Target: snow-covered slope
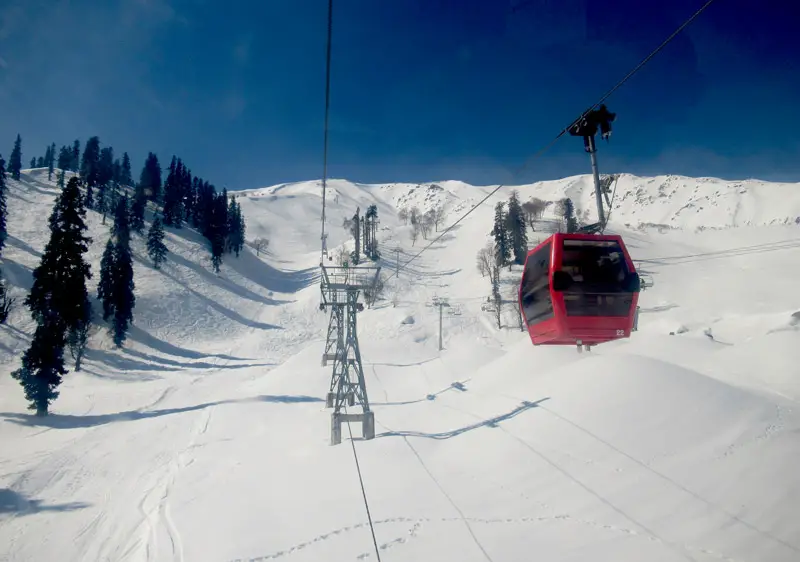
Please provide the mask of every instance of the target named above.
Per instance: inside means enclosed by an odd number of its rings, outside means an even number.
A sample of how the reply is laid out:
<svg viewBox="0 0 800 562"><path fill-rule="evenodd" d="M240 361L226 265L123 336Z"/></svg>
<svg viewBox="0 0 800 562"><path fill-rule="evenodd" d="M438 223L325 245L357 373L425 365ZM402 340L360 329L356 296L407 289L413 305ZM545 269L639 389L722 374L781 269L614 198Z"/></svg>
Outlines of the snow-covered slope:
<svg viewBox="0 0 800 562"><path fill-rule="evenodd" d="M376 419L376 439L362 442L357 424L352 431L382 560L682 560L791 561L800 558L800 521L798 517L800 438L800 297L795 289L800 269L800 186L675 177L640 178L624 175L619 180L611 220L653 286L642 293L639 329L630 340L606 344L580 356L571 348L533 348L509 306L499 331L482 305L490 286L475 269L475 253L488 239L494 203L509 196L504 188L389 281L385 299L359 316L359 334L368 390ZM330 416L323 403L331 369L319 366L327 317L318 308L320 182L303 182L239 192L250 240L263 235L272 240L266 255L227 256L219 277L212 273L203 241L195 232L168 230L169 262L161 271L152 270L137 240L135 327L125 351L113 350L103 326L93 335L83 372L68 374L50 418L31 418L17 382L9 377L29 339L32 325L21 304L0 331L0 560L253 560L330 561L376 559L346 427L342 445L329 446ZM399 207L444 205L449 225L493 189L460 183L364 185L338 180L328 182L328 246L353 248L340 224L359 207L379 206L381 266L393 272L429 242L410 243L409 228L395 215ZM46 239L46 217L56 189L39 169L9 186L9 237L1 269L21 301ZM588 176L517 187L522 199L572 197L579 211L593 208ZM438 309L430 306L433 296L448 297L452 306L443 323L444 351L438 351ZM90 211L95 271L108 228ZM519 271L504 271L504 291L511 298Z"/></svg>

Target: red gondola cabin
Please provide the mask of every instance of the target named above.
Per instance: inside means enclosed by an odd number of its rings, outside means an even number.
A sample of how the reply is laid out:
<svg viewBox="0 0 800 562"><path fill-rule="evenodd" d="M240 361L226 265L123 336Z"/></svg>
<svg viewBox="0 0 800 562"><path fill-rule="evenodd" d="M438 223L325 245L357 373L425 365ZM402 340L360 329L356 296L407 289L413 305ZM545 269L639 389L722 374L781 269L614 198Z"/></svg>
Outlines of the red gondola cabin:
<svg viewBox="0 0 800 562"><path fill-rule="evenodd" d="M519 292L519 306L534 345L578 345L590 346L630 336L634 324L640 286L640 280L622 239L619 235L573 234L556 233L545 240L527 254Z"/></svg>

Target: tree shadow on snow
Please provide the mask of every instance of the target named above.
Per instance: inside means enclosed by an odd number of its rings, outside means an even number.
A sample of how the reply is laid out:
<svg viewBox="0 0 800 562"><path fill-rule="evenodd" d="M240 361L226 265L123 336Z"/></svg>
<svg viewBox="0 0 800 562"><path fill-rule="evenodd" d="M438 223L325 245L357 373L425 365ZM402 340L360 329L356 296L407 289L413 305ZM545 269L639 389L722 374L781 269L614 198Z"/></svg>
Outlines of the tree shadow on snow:
<svg viewBox="0 0 800 562"><path fill-rule="evenodd" d="M11 513L17 515L23 515L46 511L64 512L82 509L90 506L90 504L82 502L74 502L59 504L44 504L42 500L30 499L13 490L5 488L0 488L0 514Z"/></svg>
<svg viewBox="0 0 800 562"><path fill-rule="evenodd" d="M251 320L232 310L223 306L217 302L200 293L178 278L173 274L162 268L160 272L181 286L209 307L219 312L228 318L234 321L252 328L267 330L278 329L283 329L279 326L273 325ZM141 263L146 263L140 258L134 258ZM272 301L277 304L280 301Z"/></svg>
<svg viewBox="0 0 800 562"><path fill-rule="evenodd" d="M232 254L226 254L223 259L223 265L267 290L282 293L294 293L314 283L318 275L316 267L297 271L285 271L274 268L252 252L250 246L245 246L238 257ZM207 247L208 242L195 228L187 228L177 229L166 227L170 233L183 238L187 241ZM219 284L220 279L208 270L196 265L191 264L209 276L213 276L215 282ZM261 253L268 257L273 255L269 248ZM268 304L283 304L279 300L265 303ZM222 284L222 288L229 288ZM174 257L171 253L169 257Z"/></svg>
<svg viewBox="0 0 800 562"><path fill-rule="evenodd" d="M170 253L168 258L174 265L180 265L192 270L209 282L244 299L250 300L265 305L269 305L282 304L272 299L254 292L228 279L223 278L209 271L205 268L183 257L176 253ZM226 263L230 268L229 256L226 256Z"/></svg>
<svg viewBox="0 0 800 562"><path fill-rule="evenodd" d="M67 429L95 427L112 423L153 418L194 411L221 405L259 402L285 404L308 403L324 402L324 400L318 397L302 395L260 395L249 398L223 400L176 408L171 408L149 411L133 410L115 413L95 415L88 415L52 414L42 417L38 417L34 415L10 412L0 412L1 416L8 422L31 427L46 427L54 429Z"/></svg>
<svg viewBox="0 0 800 562"><path fill-rule="evenodd" d="M139 343L164 354L190 359L198 359L212 357L226 360L245 361L252 361L252 358L244 358L223 354L204 353L177 346L160 339L142 329L137 326L131 326L128 333L128 338Z"/></svg>
<svg viewBox="0 0 800 562"><path fill-rule="evenodd" d="M42 258L42 253L35 249L25 242L16 237L12 235L8 235L6 239L7 243L38 258Z"/></svg>
<svg viewBox="0 0 800 562"><path fill-rule="evenodd" d="M101 350L86 347L84 359L85 362L92 362L101 363L120 371L175 371L182 370L178 367L173 367L139 361L111 351Z"/></svg>
<svg viewBox="0 0 800 562"><path fill-rule="evenodd" d="M226 265L243 277L259 285L269 291L274 291L280 293L295 293L317 282L320 274L318 267L302 269L295 271L277 269L253 254L249 248L245 247L238 258L234 257L226 261Z"/></svg>
<svg viewBox="0 0 800 562"><path fill-rule="evenodd" d="M238 369L250 367L271 366L276 366L276 363L245 363L227 364L223 363L217 364L200 361L196 362L183 362L148 354L135 350L125 349L124 353L143 360L151 362L157 366L162 366L164 365L175 368L171 369L166 367L162 370L200 369L214 369L219 370L234 369Z"/></svg>
<svg viewBox="0 0 800 562"><path fill-rule="evenodd" d="M525 411L529 410L536 407L542 402L549 400L549 397L532 402L526 401L516 408L505 414L479 422L460 428L444 432L434 433L428 433L413 431L389 431L374 435L376 438L383 437L393 437L397 436L406 437L415 437L439 440L444 440L456 437L470 431L483 427L496 427L499 423L510 419Z"/></svg>
<svg viewBox="0 0 800 562"><path fill-rule="evenodd" d="M11 285L29 291L33 284L33 278L31 269L12 260L4 257L2 266L3 276Z"/></svg>

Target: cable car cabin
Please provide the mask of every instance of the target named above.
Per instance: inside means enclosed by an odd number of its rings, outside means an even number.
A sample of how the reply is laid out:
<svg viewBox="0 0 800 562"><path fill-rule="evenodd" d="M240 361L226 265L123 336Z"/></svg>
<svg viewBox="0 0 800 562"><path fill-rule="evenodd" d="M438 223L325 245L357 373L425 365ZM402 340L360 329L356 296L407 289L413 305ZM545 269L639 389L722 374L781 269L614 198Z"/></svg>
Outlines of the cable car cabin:
<svg viewBox="0 0 800 562"><path fill-rule="evenodd" d="M590 346L630 336L634 323L640 287L640 280L622 239L619 235L575 234L555 233L528 253L519 291L519 305L534 345L565 345Z"/></svg>

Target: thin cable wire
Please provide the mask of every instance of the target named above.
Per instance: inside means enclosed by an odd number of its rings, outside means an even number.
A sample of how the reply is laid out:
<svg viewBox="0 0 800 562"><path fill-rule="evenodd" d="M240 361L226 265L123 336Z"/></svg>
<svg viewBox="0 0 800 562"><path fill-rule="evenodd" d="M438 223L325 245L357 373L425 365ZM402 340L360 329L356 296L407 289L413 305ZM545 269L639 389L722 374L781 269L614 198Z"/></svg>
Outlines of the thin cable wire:
<svg viewBox="0 0 800 562"><path fill-rule="evenodd" d="M679 33L690 24L716 0L708 0L705 4L700 8L625 76L610 89L596 102L585 111L567 127L561 130L557 136L527 159L519 169L512 175L517 178L529 165L534 160L550 149L561 137L567 133L571 127L583 119L593 110L607 99L657 54ZM481 200L425 246L415 255L402 265L403 268L416 259L475 210L484 203L503 187L508 184L500 184ZM396 270L383 281L387 281L397 274Z"/></svg>
<svg viewBox="0 0 800 562"><path fill-rule="evenodd" d="M347 427L357 470L359 481L366 510L376 556L378 562L381 561L379 548L377 542L375 534L374 527L370 512L362 475L359 464L358 457L356 450L349 419L346 418ZM345 405L345 414L347 414L347 409Z"/></svg>
<svg viewBox="0 0 800 562"><path fill-rule="evenodd" d="M325 113L324 122L323 172L322 189L321 246L321 266L324 262L324 258L326 253L325 232L326 193L327 177L328 144L329 128L330 96L331 57L332 45L332 22L333 0L328 0L327 40L326 57ZM346 420L351 443L364 503L366 510L376 555L378 562L381 560L368 503L363 480L349 420Z"/></svg>
<svg viewBox="0 0 800 562"><path fill-rule="evenodd" d="M325 230L327 169L329 124L330 100L331 53L332 47L332 18L333 0L329 0L328 7L326 62L325 108L324 123L323 171L322 186L322 204L321 239L321 263L324 258L326 253Z"/></svg>

